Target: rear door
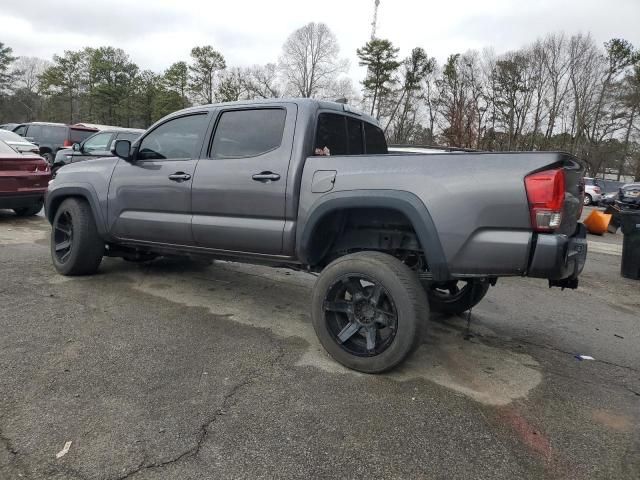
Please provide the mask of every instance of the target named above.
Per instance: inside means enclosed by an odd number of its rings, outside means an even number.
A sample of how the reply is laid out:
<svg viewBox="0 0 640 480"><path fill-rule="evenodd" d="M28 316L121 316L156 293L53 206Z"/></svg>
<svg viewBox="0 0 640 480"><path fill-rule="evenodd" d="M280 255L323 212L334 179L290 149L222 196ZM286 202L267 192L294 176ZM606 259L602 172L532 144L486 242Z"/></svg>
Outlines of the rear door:
<svg viewBox="0 0 640 480"><path fill-rule="evenodd" d="M206 111L182 115L169 119L145 134L134 148L135 158L131 161L119 160L111 179L108 197L108 220L111 233L121 239L180 245L193 245L191 226L191 189L196 164L200 154L204 136L210 116Z"/></svg>
<svg viewBox="0 0 640 480"><path fill-rule="evenodd" d="M293 104L274 103L219 109L207 155L198 164L193 185L192 202L194 239L197 245L222 250L278 255L282 253L285 222L285 199L287 176L291 156L297 109Z"/></svg>

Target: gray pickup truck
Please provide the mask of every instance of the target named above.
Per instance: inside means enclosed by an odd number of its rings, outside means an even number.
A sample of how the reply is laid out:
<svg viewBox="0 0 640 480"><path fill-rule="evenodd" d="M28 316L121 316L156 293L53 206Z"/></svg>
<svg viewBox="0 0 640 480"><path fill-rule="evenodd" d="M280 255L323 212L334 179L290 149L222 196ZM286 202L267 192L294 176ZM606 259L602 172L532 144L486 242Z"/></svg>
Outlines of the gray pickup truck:
<svg viewBox="0 0 640 480"><path fill-rule="evenodd" d="M116 157L91 160L62 167L46 193L46 216L52 225L51 250L54 267L63 275L92 274L106 255L146 262L160 255L202 256L296 268L318 273L311 304L312 322L321 343L332 357L349 368L368 373L383 372L400 363L415 347L430 310L450 314L462 313L477 304L500 276L527 276L548 279L550 286L576 288L587 255L584 226L578 222L584 197L583 166L565 153L390 153L376 120L343 104L304 99L228 103L195 107L171 114L153 125L135 143L119 139L112 148Z"/></svg>

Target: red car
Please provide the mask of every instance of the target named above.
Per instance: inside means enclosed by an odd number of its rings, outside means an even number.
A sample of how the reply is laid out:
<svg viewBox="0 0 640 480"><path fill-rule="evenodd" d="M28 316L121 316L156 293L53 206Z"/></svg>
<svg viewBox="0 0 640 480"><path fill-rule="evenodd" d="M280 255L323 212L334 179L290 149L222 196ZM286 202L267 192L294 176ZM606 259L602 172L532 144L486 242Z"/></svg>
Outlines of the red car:
<svg viewBox="0 0 640 480"><path fill-rule="evenodd" d="M28 154L20 154L5 143L0 140L0 209L13 209L18 216L29 216L37 214L42 209L44 197L51 175L49 164L40 156Z"/></svg>

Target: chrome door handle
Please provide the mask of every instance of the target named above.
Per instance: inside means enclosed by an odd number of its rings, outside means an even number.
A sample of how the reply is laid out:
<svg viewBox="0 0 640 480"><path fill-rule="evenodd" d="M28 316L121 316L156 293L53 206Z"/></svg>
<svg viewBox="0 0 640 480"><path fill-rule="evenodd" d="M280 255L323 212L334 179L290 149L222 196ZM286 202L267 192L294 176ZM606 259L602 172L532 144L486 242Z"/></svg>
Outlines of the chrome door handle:
<svg viewBox="0 0 640 480"><path fill-rule="evenodd" d="M179 181L177 182L185 181L191 179L191 175L183 172L176 172L176 173L169 175L168 178L173 181Z"/></svg>
<svg viewBox="0 0 640 480"><path fill-rule="evenodd" d="M280 179L280 175L272 172L267 171L252 175L252 179L256 181L260 181L265 183L271 181L276 181Z"/></svg>

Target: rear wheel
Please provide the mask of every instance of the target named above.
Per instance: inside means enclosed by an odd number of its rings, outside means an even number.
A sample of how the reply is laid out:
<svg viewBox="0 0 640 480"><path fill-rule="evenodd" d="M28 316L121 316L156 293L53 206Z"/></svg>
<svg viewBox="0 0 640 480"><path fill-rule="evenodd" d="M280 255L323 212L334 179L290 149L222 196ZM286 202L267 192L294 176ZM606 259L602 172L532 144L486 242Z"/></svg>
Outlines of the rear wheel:
<svg viewBox="0 0 640 480"><path fill-rule="evenodd" d="M39 213L43 206L43 202L39 202L35 204L27 207L19 208L14 209L15 214L18 216L23 217L37 215L35 214Z"/></svg>
<svg viewBox="0 0 640 480"><path fill-rule="evenodd" d="M335 360L347 367L365 373L379 373L390 369L402 362L418 345L422 326L428 316L428 304L425 293L415 273L399 260L389 255L378 252L361 252L341 257L329 264L319 276L313 290L312 309L313 326L322 345Z"/></svg>
<svg viewBox="0 0 640 480"><path fill-rule="evenodd" d="M450 282L436 283L430 283L425 287L427 294L431 310L435 312L450 315L455 315L460 314L470 309L479 303L487 293L490 286L489 282L473 281L458 282L454 280Z"/></svg>
<svg viewBox="0 0 640 480"><path fill-rule="evenodd" d="M592 196L589 194L585 194L583 201L584 206L588 206L592 204L593 200L592 201Z"/></svg>
<svg viewBox="0 0 640 480"><path fill-rule="evenodd" d="M54 266L58 272L64 275L83 275L95 273L100 265L104 252L105 247L104 242L99 235L91 209L85 200L77 198L65 199L56 212L52 223L51 242L51 253Z"/></svg>

